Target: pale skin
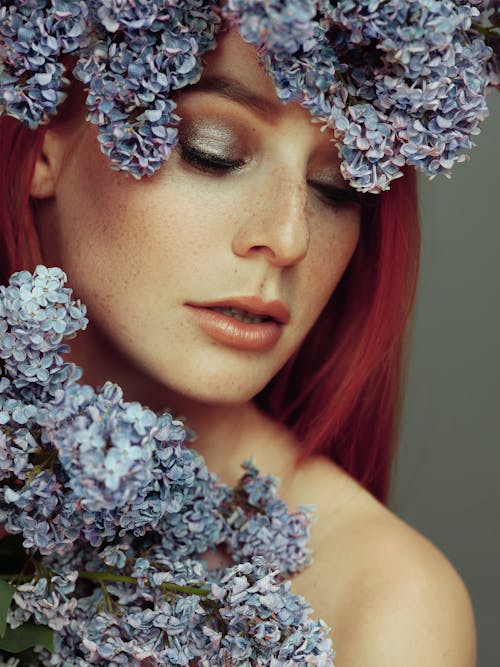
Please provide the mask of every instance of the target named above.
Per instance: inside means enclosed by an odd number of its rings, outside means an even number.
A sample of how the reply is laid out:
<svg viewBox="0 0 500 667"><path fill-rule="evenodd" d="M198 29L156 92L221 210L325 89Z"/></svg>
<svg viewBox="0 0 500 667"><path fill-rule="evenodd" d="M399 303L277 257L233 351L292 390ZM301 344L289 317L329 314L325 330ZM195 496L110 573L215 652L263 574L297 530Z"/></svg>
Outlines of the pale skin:
<svg viewBox="0 0 500 667"><path fill-rule="evenodd" d="M77 117L61 127L49 127L35 168L31 193L37 204L37 221L44 263L63 266L76 293L88 306L92 325L72 345L73 359L85 369L85 380L96 386L109 379L121 384L128 400L138 400L157 410L167 407L184 417L198 435L195 445L214 472L230 485L239 478L241 462L253 455L260 470L281 478L281 495L290 506L310 502L318 507L312 535L313 565L293 579L293 590L304 595L333 630L337 667L473 667L475 663L475 634L471 604L462 582L448 561L425 539L403 523L330 461L316 456L297 469L294 464L300 445L290 432L261 413L251 401L297 349L323 309L348 264L360 236L359 207L354 200L340 203L333 198L338 189L345 189L329 133L312 123L308 112L297 105L279 105L272 83L259 65L254 50L234 33L227 33L207 59L202 81L219 76L238 82L259 96L260 107L212 90L191 88L178 96L181 136L188 152L177 149L163 169L154 177L137 181L124 174L111 171L97 144L95 129ZM276 344L264 351L245 351L214 340L200 329L185 303L251 295L284 303L291 314ZM221 174L192 161L192 149L243 162L237 171Z"/></svg>

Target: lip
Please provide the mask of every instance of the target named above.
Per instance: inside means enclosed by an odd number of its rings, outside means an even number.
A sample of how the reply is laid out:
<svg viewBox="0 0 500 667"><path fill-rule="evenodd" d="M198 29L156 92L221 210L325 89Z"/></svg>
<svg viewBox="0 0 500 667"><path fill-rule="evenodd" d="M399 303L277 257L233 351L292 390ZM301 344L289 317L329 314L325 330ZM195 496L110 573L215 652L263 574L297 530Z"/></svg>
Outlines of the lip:
<svg viewBox="0 0 500 667"><path fill-rule="evenodd" d="M290 319L290 313L286 306L279 300L274 300L266 302L258 296L246 296L244 297L235 297L216 301L204 302L194 302L187 304L196 307L209 308L218 307L235 308L246 311L253 315L267 316L272 318L279 324L287 324Z"/></svg>
<svg viewBox="0 0 500 667"><path fill-rule="evenodd" d="M278 341L282 332L282 327L290 320L290 313L281 301L265 302L257 296L224 299L216 301L185 304L193 313L201 330L214 340L226 346L245 351L265 351L271 349ZM267 316L273 319L260 323L245 323L211 309L215 307L220 308L235 308L247 311L253 315Z"/></svg>

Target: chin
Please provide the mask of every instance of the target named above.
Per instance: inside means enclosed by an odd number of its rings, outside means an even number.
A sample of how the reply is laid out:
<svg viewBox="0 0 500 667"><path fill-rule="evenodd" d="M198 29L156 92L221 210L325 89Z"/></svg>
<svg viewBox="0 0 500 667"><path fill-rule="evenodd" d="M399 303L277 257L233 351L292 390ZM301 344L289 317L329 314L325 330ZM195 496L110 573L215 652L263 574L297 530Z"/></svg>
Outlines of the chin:
<svg viewBox="0 0 500 667"><path fill-rule="evenodd" d="M187 355L183 354L168 355L162 359L156 358L154 364L150 358L137 360L138 371L149 380L140 383L144 387L155 385L154 393L164 395L164 404L171 405L174 410L177 403L182 404L188 402L210 405L237 405L247 403L260 393L281 367L280 360L267 360L251 358L245 354L236 359L234 355L216 354L212 348L208 353Z"/></svg>
<svg viewBox="0 0 500 667"><path fill-rule="evenodd" d="M266 386L267 382L259 384L247 383L243 381L241 377L236 381L226 377L219 380L210 379L206 380L200 376L195 383L186 386L178 385L174 387L166 381L165 386L173 401L177 398L183 401L208 405L223 405L232 406L241 405L249 402Z"/></svg>

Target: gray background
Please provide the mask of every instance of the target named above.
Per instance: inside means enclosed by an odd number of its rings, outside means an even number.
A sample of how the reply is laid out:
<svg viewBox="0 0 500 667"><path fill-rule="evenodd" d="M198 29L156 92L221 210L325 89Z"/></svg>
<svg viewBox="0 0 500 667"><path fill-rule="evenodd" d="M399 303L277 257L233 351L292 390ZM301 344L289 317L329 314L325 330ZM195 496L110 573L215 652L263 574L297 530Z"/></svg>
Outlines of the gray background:
<svg viewBox="0 0 500 667"><path fill-rule="evenodd" d="M493 91L489 98L491 115L485 123L469 162L455 167L451 181L441 177L430 182L423 177L420 182L420 203L423 228L423 244L420 283L417 301L400 446L392 506L399 515L425 535L445 553L460 573L470 591L475 610L478 629L479 667L500 666L500 430L500 168L500 94Z"/></svg>

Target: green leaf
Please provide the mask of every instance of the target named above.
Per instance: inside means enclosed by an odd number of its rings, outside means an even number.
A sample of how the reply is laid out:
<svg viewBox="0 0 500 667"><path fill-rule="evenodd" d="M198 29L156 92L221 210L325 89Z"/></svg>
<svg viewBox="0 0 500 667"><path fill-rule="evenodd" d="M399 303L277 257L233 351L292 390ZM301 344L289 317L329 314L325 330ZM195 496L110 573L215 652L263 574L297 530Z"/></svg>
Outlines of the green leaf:
<svg viewBox="0 0 500 667"><path fill-rule="evenodd" d="M54 651L53 642L53 632L49 627L45 626L37 625L33 623L27 623L15 629L7 628L4 636L0 641L0 649L16 654L34 646L41 646L52 652Z"/></svg>
<svg viewBox="0 0 500 667"><path fill-rule="evenodd" d="M4 581L0 580L0 638L4 637L6 629L6 623L8 611L14 594L16 590L16 587Z"/></svg>

